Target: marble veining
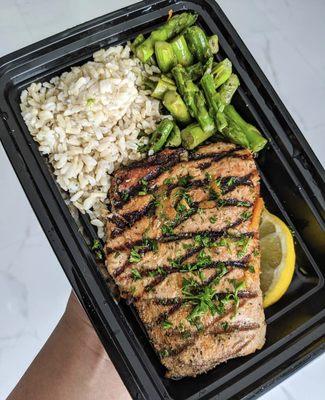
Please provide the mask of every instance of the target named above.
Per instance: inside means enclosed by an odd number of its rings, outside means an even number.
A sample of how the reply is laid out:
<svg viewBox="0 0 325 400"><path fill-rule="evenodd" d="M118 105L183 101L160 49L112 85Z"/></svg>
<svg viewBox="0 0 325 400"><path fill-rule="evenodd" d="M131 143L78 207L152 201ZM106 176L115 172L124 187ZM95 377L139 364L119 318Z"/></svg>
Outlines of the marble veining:
<svg viewBox="0 0 325 400"><path fill-rule="evenodd" d="M70 289L68 282L21 188L2 147L0 147L0 205L5 212L0 213L0 399L6 397L44 343L63 312ZM219 3L237 30L296 121L321 163L325 165L325 123L323 116L325 93L325 59L324 48L325 26L324 22L325 4L324 0L220 0ZM121 0L117 3L111 0L75 1L59 0L46 1L42 0L1 0L0 27L0 56L73 26L134 2L129 0ZM324 392L325 355L318 358L263 396L263 400L288 400L321 399Z"/></svg>

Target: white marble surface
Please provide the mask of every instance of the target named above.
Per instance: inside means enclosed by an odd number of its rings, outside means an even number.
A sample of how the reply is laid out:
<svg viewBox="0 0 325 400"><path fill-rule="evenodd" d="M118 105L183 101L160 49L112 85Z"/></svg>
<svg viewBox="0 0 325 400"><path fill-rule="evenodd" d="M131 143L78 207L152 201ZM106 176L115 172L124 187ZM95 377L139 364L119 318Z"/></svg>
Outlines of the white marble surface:
<svg viewBox="0 0 325 400"><path fill-rule="evenodd" d="M4 400L48 337L63 311L69 292L69 285L54 254L47 241L11 167L1 146L0 149L0 175L1 207L5 212L0 213L0 397ZM325 0L219 0L220 4L240 34L293 116L321 162L325 165L325 123L324 119L325 91L325 60L324 49L325 27ZM0 56L85 21L131 3L131 1L94 0L90 1L76 0L0 0ZM263 400L302 400L309 398L316 400L324 398L324 385L325 355L323 355L263 396Z"/></svg>

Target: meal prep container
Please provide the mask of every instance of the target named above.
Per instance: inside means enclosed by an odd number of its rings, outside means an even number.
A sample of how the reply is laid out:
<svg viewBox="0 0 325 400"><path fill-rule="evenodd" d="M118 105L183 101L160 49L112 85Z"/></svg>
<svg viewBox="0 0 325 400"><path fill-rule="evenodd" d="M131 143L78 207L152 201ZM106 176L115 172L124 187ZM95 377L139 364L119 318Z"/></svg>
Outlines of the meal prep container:
<svg viewBox="0 0 325 400"><path fill-rule="evenodd" d="M145 1L101 17L34 44L0 59L0 135L2 143L30 202L67 276L88 314L109 355L134 399L231 399L255 397L278 383L324 350L325 316L324 262L325 256L324 171L296 125L251 55L217 4L211 0L176 1ZM242 83L233 101L245 118L257 126L269 140L269 146L262 151L257 160L262 180L262 193L268 208L284 219L294 232L297 257L296 270L290 289L279 302L266 310L267 329L266 342L263 349L251 355L231 360L198 377L173 380L164 378L164 369L149 342L144 329L133 308L113 297L90 249L96 233L86 216L73 218L52 175L45 159L40 154L20 114L20 92L34 81L46 81L75 65L79 65L89 60L95 51L132 39L141 32L146 33L165 21L169 9L175 11L196 11L199 15L198 22L208 33L218 33L221 49L219 55L230 59Z"/></svg>

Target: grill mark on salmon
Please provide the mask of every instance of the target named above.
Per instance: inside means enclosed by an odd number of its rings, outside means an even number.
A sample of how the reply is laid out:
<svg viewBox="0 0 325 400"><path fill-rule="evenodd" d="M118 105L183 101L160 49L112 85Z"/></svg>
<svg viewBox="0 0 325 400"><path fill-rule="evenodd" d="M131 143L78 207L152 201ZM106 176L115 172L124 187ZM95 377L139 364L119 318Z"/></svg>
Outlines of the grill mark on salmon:
<svg viewBox="0 0 325 400"><path fill-rule="evenodd" d="M141 181L145 180L147 182L149 189L155 189L160 185L156 182L159 177L171 167L177 166L180 160L180 157L171 157L163 164L152 165L151 169L145 166L138 167L137 169L139 170L134 179L126 179L126 174L130 169L121 171L123 172L115 180L110 189L111 197L114 208L118 209L141 191L142 187ZM242 154L240 150L232 150L220 157L208 157L210 160L202 163L200 162L207 159L206 157L193 160L184 161L180 163L182 170L186 170L186 168L191 166L201 171L203 171L218 164L226 159L249 160L251 157L249 153ZM126 186L131 182L130 187Z"/></svg>
<svg viewBox="0 0 325 400"><path fill-rule="evenodd" d="M132 225L143 217L153 215L157 206L154 200L146 204L142 209L129 212L120 215L116 214L109 216L108 220L116 225L116 229L112 230L112 237L115 237L122 233L126 229L132 227ZM229 177L225 182L221 182L221 189L224 195L233 191L239 186L254 186L250 178L250 174L241 178ZM213 200L218 207L237 206L252 207L253 203L247 199L243 200L235 198L220 196L220 199ZM208 184L208 180L201 180L199 181L193 181L190 185L190 189L201 188ZM173 189L177 187L177 184L173 185L169 185L167 192L168 194ZM198 209L201 203L194 203L193 208ZM233 178L235 182L228 186L228 182Z"/></svg>
<svg viewBox="0 0 325 400"><path fill-rule="evenodd" d="M157 268L171 268L171 260L179 264L183 264L186 260L201 251L204 247L195 243L195 238L185 239L178 238L173 242L163 242L157 243L157 250L152 250L149 246L145 247L143 243L138 243L138 254L142 257L140 267L141 274L147 272L143 270L142 264L147 262L143 258L146 254L151 253L150 256L160 259L164 259L166 253L171 252L168 247L168 243L177 243L177 247L174 246L174 250L180 255L175 258L167 257L168 265L166 262L158 263ZM228 245L231 244L237 245L238 240L249 239L254 238L254 232L248 232L240 236L228 235L221 236L227 241ZM117 278L126 270L132 267L134 265L129 262L129 253L123 263L119 265L119 267L111 271L111 275L115 278ZM213 232L208 232L201 236L207 240L216 242L219 238L212 235ZM227 261L222 257L218 257L218 261ZM155 269L148 269L147 274L151 271L155 271ZM110 262L112 263L116 260L110 258ZM217 256L212 255L212 259Z"/></svg>
<svg viewBox="0 0 325 400"><path fill-rule="evenodd" d="M189 152L182 149L167 149L147 159L136 162L116 172L110 190L112 213L107 224L107 241L105 248L109 272L119 287L122 295L133 301L154 345L167 369L170 377L195 376L232 357L251 353L263 345L265 329L261 292L259 286L259 255L253 251L258 245L258 218L256 200L259 196L259 178L252 154L231 144L218 142ZM198 315L201 325L200 331L192 324L190 318L204 293L210 293L219 313L213 316L209 309ZM228 248L215 251L207 247L207 240L219 240L231 237ZM185 327L191 334L191 340L184 338L177 332L179 321L184 321ZM192 286L184 291L185 277ZM195 242L197 236L205 238L205 242ZM190 246L180 251L183 242ZM225 330L221 324L224 320L228 323ZM169 353L161 354L167 345ZM225 345L218 341L220 337L225 341Z"/></svg>
<svg viewBox="0 0 325 400"><path fill-rule="evenodd" d="M171 307L167 308L156 316L152 320L145 322L146 327L148 331L152 331L154 329L166 319L165 316L168 314L169 319L174 316L172 315L178 312L183 312L184 316L178 315L173 319L179 319L186 318L194 307L187 303L181 298L177 297L172 299L157 298L153 299L141 299L140 302L146 304L154 303ZM240 302L241 300L240 307L244 306L248 300L252 299L256 299L258 293L246 291L241 291L239 294ZM228 308L224 314L220 316L224 319L230 316L233 317L233 311L234 309L233 304L229 304ZM189 324L188 328L190 328L192 332L196 332L196 327ZM220 300L227 295L227 293L218 293ZM179 307L173 308L176 303ZM217 313L214 318L220 317ZM139 302L138 304L138 310L139 308Z"/></svg>
<svg viewBox="0 0 325 400"><path fill-rule="evenodd" d="M185 239L192 238L198 235L206 236L215 238L219 238L223 236L228 233L231 235L231 233L227 232L229 229L239 227L245 220L241 218L239 218L231 224L225 227L224 229L212 231L202 230L194 232L183 232L185 233L180 232L176 234L167 235L163 235L159 237L153 238L158 242L165 242L176 241ZM107 246L105 248L107 254L120 251L127 250L135 246L142 246L144 241L140 239L133 242L127 242L123 245L112 248ZM254 235L254 232L239 232L240 235Z"/></svg>
<svg viewBox="0 0 325 400"><path fill-rule="evenodd" d="M236 331L237 332L258 329L260 325L257 323L249 323L245 325L239 324L234 324L230 325L230 329L226 329L218 327L219 326L215 327L217 323L233 315L234 309L235 311L235 306L231 306L223 315L216 315L209 323L199 330L191 332L191 336L184 340L182 344L178 346L174 347L169 347L168 357L172 356L176 356L187 349L190 346L194 344L199 336L209 333L213 333L215 335L227 333ZM183 335L176 330L172 330L168 332L169 341L178 337ZM243 307L247 301L248 298L252 299L256 297L256 294L251 293L250 297L240 296L240 307ZM148 327L149 334L152 334L152 330L156 328L159 323L161 324L164 320L164 318L162 318L153 326ZM171 310L173 311L168 313L169 318L176 310ZM164 349L158 349L159 351ZM164 358L164 355L161 357Z"/></svg>

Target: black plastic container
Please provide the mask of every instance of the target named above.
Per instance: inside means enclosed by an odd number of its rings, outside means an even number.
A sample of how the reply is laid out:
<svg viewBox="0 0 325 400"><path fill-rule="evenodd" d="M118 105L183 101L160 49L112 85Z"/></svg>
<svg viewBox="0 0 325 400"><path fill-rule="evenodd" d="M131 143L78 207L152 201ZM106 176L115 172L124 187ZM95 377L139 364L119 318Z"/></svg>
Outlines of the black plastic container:
<svg viewBox="0 0 325 400"><path fill-rule="evenodd" d="M299 130L262 72L217 4L211 0L175 1L145 1L88 22L18 51L0 60L0 134L3 145L32 206L68 278L85 308L105 347L134 399L223 399L250 398L273 386L324 350L325 316L324 262L325 256L324 171ZM262 189L268 208L286 221L295 232L297 259L296 271L290 289L278 303L266 310L268 327L266 344L262 350L252 355L232 360L218 366L208 373L193 379L172 380L164 378L164 370L148 340L144 330L133 309L124 303L114 300L88 246L97 235L86 217L79 217L84 230L82 235L67 207L44 159L40 154L20 115L19 98L21 91L34 81L44 81L90 59L93 51L134 38L140 32L147 32L164 21L170 8L175 11L190 10L199 13L199 23L209 32L218 34L221 47L220 56L228 56L241 80L241 87L234 100L241 113L261 130L269 140L269 145L257 159L262 178Z"/></svg>

